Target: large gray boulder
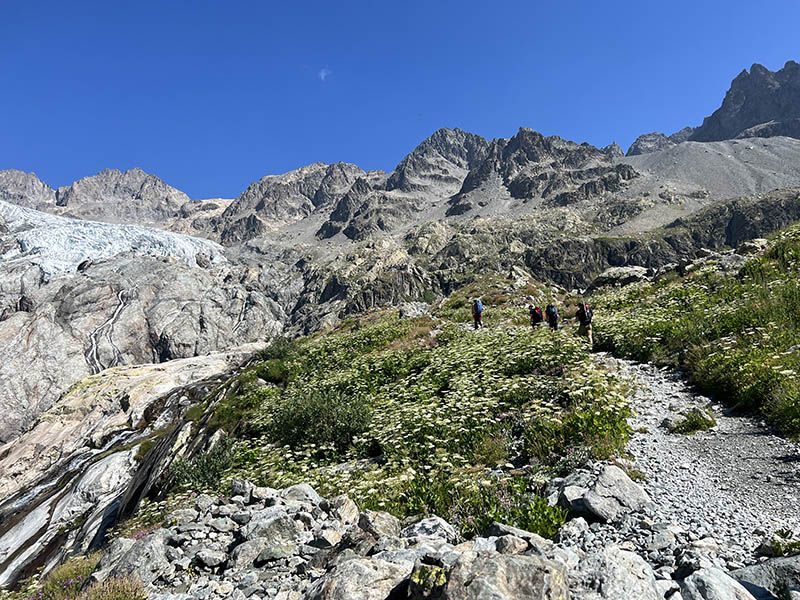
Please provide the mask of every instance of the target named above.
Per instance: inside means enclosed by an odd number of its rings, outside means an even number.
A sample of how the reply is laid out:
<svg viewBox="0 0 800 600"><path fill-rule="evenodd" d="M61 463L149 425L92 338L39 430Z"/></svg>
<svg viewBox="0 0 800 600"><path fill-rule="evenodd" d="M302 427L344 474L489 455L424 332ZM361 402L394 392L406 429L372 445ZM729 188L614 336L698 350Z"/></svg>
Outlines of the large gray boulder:
<svg viewBox="0 0 800 600"><path fill-rule="evenodd" d="M747 591L742 585L719 568L712 567L699 570L680 582L682 600L754 600L754 596Z"/></svg>
<svg viewBox="0 0 800 600"><path fill-rule="evenodd" d="M637 266L626 266L622 267L610 267L597 276L590 284L589 289L596 289L605 286L622 286L648 280L648 271L645 267Z"/></svg>
<svg viewBox="0 0 800 600"><path fill-rule="evenodd" d="M568 599L570 595L567 579L567 570L565 564L534 556L514 555L484 555L473 552L465 552L454 566L442 596L443 600L533 600L540 599L555 600Z"/></svg>
<svg viewBox="0 0 800 600"><path fill-rule="evenodd" d="M386 600L394 589L407 579L413 570L414 566L413 562L403 561L396 563L376 558L358 558L338 564L333 570L317 581L303 594L303 600Z"/></svg>
<svg viewBox="0 0 800 600"><path fill-rule="evenodd" d="M747 587L748 584L767 589L776 596L780 595L787 585L800 588L800 555L794 556L773 558L757 564L733 571L731 576Z"/></svg>
<svg viewBox="0 0 800 600"><path fill-rule="evenodd" d="M637 484L630 479L624 471L615 465L607 464L602 466L596 477L584 470L577 471L559 482L548 494L552 501L557 498L557 503L575 515L608 522L616 521L625 514L644 509L652 502L646 492Z"/></svg>
<svg viewBox="0 0 800 600"><path fill-rule="evenodd" d="M570 571L569 578L571 597L577 600L618 600L622 599L653 600L663 600L663 595L658 586L652 569L643 558L634 553L623 550L616 546L612 546L588 555L579 562L576 568Z"/></svg>

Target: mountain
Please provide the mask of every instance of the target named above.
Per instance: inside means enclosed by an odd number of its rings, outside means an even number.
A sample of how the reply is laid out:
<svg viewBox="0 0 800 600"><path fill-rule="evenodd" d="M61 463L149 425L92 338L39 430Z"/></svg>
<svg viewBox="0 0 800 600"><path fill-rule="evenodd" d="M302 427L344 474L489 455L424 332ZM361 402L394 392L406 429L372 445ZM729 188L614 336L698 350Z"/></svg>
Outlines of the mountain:
<svg viewBox="0 0 800 600"><path fill-rule="evenodd" d="M654 152L668 148L688 140L696 129L689 126L685 128L668 136L658 132L651 133L642 135L637 138L630 147L626 155L633 156Z"/></svg>
<svg viewBox="0 0 800 600"><path fill-rule="evenodd" d="M749 72L745 69L733 80L720 108L710 116L705 118L702 125L693 132L689 139L693 141L716 141L741 137L762 137L783 136L800 137L800 64L789 60L782 69L774 72L759 64L753 64Z"/></svg>
<svg viewBox="0 0 800 600"><path fill-rule="evenodd" d="M223 242L229 244L241 242L298 221L310 215L319 208L329 206L346 193L358 178L367 176L366 172L355 165L344 163L329 164L315 163L280 175L266 176L250 185L219 217L217 227Z"/></svg>
<svg viewBox="0 0 800 600"><path fill-rule="evenodd" d="M115 169L106 169L93 176L80 179L68 186L60 187L56 193L56 204L59 214L72 217L114 223L131 223L157 226L178 215L181 206L190 200L186 194L164 183L161 179L138 168L122 172Z"/></svg>
<svg viewBox="0 0 800 600"><path fill-rule="evenodd" d="M55 191L42 181L33 173L27 173L15 170L0 171L0 201L6 202L33 209L44 210L51 208L55 205Z"/></svg>

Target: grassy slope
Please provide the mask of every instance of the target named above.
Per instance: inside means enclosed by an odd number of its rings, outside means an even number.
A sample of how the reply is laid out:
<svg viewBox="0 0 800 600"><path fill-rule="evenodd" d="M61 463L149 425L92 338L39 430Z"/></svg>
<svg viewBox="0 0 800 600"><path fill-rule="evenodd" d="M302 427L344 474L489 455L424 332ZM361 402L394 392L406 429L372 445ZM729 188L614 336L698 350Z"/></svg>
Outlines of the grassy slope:
<svg viewBox="0 0 800 600"><path fill-rule="evenodd" d="M434 512L454 522L467 536L498 519L552 536L565 515L547 506L538 493L548 477L593 457L607 457L622 451L627 433L627 384L596 364L583 341L570 332L532 331L521 296L547 297L545 290L531 287L514 291L507 280L490 278L472 285L484 292L486 328L476 332L464 327L469 320L468 298L475 290L468 288L450 298L433 315L409 320L399 319L395 312L379 313L348 321L336 330L294 342L278 341L240 378L241 390L214 407L214 421L235 436L234 461L226 476L243 476L273 488L308 481L325 495L350 494L362 507L387 510L399 516ZM185 481L196 487L208 465L197 463L183 465ZM205 481L221 480L215 471Z"/></svg>
<svg viewBox="0 0 800 600"><path fill-rule="evenodd" d="M596 309L596 342L600 347L637 360L649 360L685 368L693 381L706 393L730 405L760 412L787 435L800 437L800 381L798 375L800 352L792 349L800 339L800 227L795 225L775 235L770 249L765 256L753 259L734 277L721 275L710 266L673 281L654 284L638 284L597 294L593 299Z"/></svg>

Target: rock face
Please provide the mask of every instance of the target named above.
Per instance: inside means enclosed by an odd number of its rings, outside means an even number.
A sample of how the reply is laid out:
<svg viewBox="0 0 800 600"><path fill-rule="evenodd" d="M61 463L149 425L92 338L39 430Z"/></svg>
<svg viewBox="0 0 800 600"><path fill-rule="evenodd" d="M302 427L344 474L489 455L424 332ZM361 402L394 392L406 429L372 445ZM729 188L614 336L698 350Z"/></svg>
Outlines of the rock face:
<svg viewBox="0 0 800 600"><path fill-rule="evenodd" d="M0 446L0 532L0 587L27 571L30 564L49 564L76 551L84 552L97 544L106 528L112 525L120 507L120 496L138 497L148 491L148 484L154 483L176 457L187 451L191 427L180 423L170 432L170 428L189 404L203 400L219 381L264 345L249 345L226 352L172 361L163 365L144 365L109 369L76 385L43 414L32 430ZM151 453L140 452L140 443L159 440Z"/></svg>
<svg viewBox="0 0 800 600"><path fill-rule="evenodd" d="M636 171L627 165L615 165L609 156L591 145L568 142L556 136L546 138L533 130L522 128L512 139L493 141L480 165L470 171L457 195L452 198L447 212L448 216L460 215L475 209L488 206L491 212L503 206L511 199L526 201L541 199L555 206L565 206L581 200L622 189L628 181L637 177Z"/></svg>
<svg viewBox="0 0 800 600"><path fill-rule="evenodd" d="M800 132L800 64L789 60L782 69L773 72L759 64L752 65L750 71L744 70L733 80L720 108L710 116L705 118L703 124L689 137L693 141L714 141L752 136L767 137L778 135L797 137Z"/></svg>
<svg viewBox="0 0 800 600"><path fill-rule="evenodd" d="M85 219L114 223L135 223L141 225L159 225L178 215L181 206L189 200L188 196L182 192L169 186L157 177L137 168L124 172L114 169L107 169L93 176L80 179L69 186L59 188L56 193L56 205L61 208L60 212L65 215Z"/></svg>
<svg viewBox="0 0 800 600"><path fill-rule="evenodd" d="M627 156L634 156L658 151L669 147L675 145L675 142L671 141L664 133L653 132L652 133L644 134L638 137L628 149Z"/></svg>
<svg viewBox="0 0 800 600"><path fill-rule="evenodd" d="M358 178L368 175L356 165L341 163L333 164L315 163L281 175L267 176L250 185L220 216L218 227L226 243L234 243L254 238L269 230L297 221L309 215L320 207L328 206L347 192Z"/></svg>
<svg viewBox="0 0 800 600"><path fill-rule="evenodd" d="M33 173L26 173L16 170L0 171L0 201L32 209L42 210L53 206L55 202L55 191L43 182Z"/></svg>
<svg viewBox="0 0 800 600"><path fill-rule="evenodd" d="M269 289L270 267L253 268L231 265L213 242L134 226L93 223L63 218L0 202L0 211L9 229L0 245L0 357L0 443L25 430L68 387L80 379L108 367L181 358L271 337L281 330L285 315Z"/></svg>
<svg viewBox="0 0 800 600"><path fill-rule="evenodd" d="M601 149L601 151L612 158L618 158L624 156L624 152L620 146L615 142L606 146Z"/></svg>

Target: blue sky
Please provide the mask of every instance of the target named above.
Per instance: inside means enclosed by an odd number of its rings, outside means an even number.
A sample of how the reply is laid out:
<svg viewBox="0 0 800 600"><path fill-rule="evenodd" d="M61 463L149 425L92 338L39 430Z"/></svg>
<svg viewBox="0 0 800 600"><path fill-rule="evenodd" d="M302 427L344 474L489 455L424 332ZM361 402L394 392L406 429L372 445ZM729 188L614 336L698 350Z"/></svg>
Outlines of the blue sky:
<svg viewBox="0 0 800 600"><path fill-rule="evenodd" d="M510 137L522 126L601 146L616 140L625 150L638 134L656 130L668 133L699 122L719 106L733 76L756 61L774 70L790 59L800 60L800 2L776 1L569 2L440 0L389 2L150 1L135 2L0 0L0 167L34 171L54 188L106 168L143 168L195 197L235 197L253 180L313 162L353 162L366 169L391 169L419 142L440 127L458 127L488 137Z"/></svg>

